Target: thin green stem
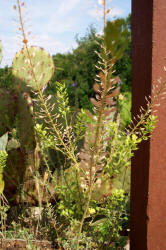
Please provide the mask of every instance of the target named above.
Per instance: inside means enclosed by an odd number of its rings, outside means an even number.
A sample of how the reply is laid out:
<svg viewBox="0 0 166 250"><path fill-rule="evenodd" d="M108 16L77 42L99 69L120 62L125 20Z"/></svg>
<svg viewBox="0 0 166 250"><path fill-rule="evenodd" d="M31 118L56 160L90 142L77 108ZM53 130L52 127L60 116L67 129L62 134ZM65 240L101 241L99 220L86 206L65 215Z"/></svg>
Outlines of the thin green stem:
<svg viewBox="0 0 166 250"><path fill-rule="evenodd" d="M101 105L99 109L97 121L97 123L95 135L95 141L93 147L93 148L91 151L91 157L89 169L89 184L87 201L85 207L84 213L81 221L80 224L77 240L76 246L76 250L80 249L79 248L79 244L82 230L84 221L87 215L88 210L92 194L94 181L93 178L92 170L95 165L96 165L95 156L98 156L100 148L99 150L99 148L101 133L101 129L103 124L102 121L103 112L105 107L106 95L107 95L109 83L108 78L108 65L107 60L105 60L104 65L104 86L105 86L102 99L101 101ZM104 31L105 33L106 17L106 0L104 0L103 6L104 12ZM107 54L107 50L105 46L104 47L104 51L105 55ZM112 63L111 66L113 65Z"/></svg>
<svg viewBox="0 0 166 250"><path fill-rule="evenodd" d="M155 95L148 107L146 111L139 121L130 132L129 135L129 136L133 134L136 130L136 129L140 127L141 123L142 125L144 121L146 117L147 117L155 103L159 96L162 92L164 89L166 85L166 82L164 82Z"/></svg>
<svg viewBox="0 0 166 250"><path fill-rule="evenodd" d="M38 89L39 96L42 104L44 108L46 114L48 118L53 129L53 130L57 136L60 142L63 146L67 154L74 163L78 166L78 163L74 155L75 154L72 154L65 144L58 131L59 130L57 130L51 115L48 109L46 104L42 93L40 87L38 87ZM21 11L20 0L17 0L19 12L19 18L21 27L21 31L23 36L24 41L26 41L27 41L25 31L24 32L24 27L22 19L22 15ZM25 46L30 63L31 72L33 76L34 80L35 81L37 86L38 86L38 82L34 71L34 66L33 66L31 58L27 44L27 42L25 44Z"/></svg>

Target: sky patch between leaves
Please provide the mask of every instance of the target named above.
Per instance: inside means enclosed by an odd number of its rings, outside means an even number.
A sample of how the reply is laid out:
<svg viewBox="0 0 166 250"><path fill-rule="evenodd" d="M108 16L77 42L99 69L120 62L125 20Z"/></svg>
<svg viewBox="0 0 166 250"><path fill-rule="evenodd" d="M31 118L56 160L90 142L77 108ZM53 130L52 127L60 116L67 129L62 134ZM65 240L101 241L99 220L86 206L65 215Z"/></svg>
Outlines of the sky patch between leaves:
<svg viewBox="0 0 166 250"><path fill-rule="evenodd" d="M30 38L30 44L37 45L46 49L51 54L70 52L76 45L75 38L77 34L80 36L84 36L88 28L92 23L99 33L102 28L101 21L102 23L101 0L52 0L47 1L43 0L26 0L25 2L27 9L25 10L26 30L31 32ZM17 2L14 0L1 0L0 23L0 40L2 40L3 50L3 57L1 67L10 66L15 53L22 47L21 38L19 38L18 28L17 13L13 8L13 5ZM108 0L108 8L112 8L108 18L126 17L131 11L131 0Z"/></svg>

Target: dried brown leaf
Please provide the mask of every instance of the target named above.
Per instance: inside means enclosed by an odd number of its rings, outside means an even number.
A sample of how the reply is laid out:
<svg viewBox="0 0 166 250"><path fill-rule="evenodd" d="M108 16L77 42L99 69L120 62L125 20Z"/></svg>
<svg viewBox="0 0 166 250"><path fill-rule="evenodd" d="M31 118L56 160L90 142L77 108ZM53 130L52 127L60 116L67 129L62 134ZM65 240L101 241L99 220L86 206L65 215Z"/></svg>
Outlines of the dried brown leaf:
<svg viewBox="0 0 166 250"><path fill-rule="evenodd" d="M112 109L106 109L108 110L104 110L103 113L104 114L107 116L111 114L112 113Z"/></svg>
<svg viewBox="0 0 166 250"><path fill-rule="evenodd" d="M108 97L117 97L119 95L120 91L120 87L117 87L112 93L107 96Z"/></svg>
<svg viewBox="0 0 166 250"><path fill-rule="evenodd" d="M90 159L90 155L88 153L82 152L79 154L80 159L86 160L89 161Z"/></svg>
<svg viewBox="0 0 166 250"><path fill-rule="evenodd" d="M95 119L92 113L88 110L85 111L85 112L90 118L94 120Z"/></svg>
<svg viewBox="0 0 166 250"><path fill-rule="evenodd" d="M106 97L105 103L108 105L113 106L117 103L115 102L114 102L112 97Z"/></svg>
<svg viewBox="0 0 166 250"><path fill-rule="evenodd" d="M94 130L94 125L92 124L88 124L87 126L90 131L93 132Z"/></svg>
<svg viewBox="0 0 166 250"><path fill-rule="evenodd" d="M97 101L93 98L90 98L91 103L95 106L98 107L102 106L101 105L101 101Z"/></svg>
<svg viewBox="0 0 166 250"><path fill-rule="evenodd" d="M118 83L119 85L121 81L119 77L120 76L117 76L113 78L112 81L113 84L117 84Z"/></svg>
<svg viewBox="0 0 166 250"><path fill-rule="evenodd" d="M95 83L93 86L94 91L97 93L101 93L102 92L101 87L98 83Z"/></svg>
<svg viewBox="0 0 166 250"><path fill-rule="evenodd" d="M104 84L105 80L105 77L103 73L104 72L99 72L99 75L102 83L103 82Z"/></svg>

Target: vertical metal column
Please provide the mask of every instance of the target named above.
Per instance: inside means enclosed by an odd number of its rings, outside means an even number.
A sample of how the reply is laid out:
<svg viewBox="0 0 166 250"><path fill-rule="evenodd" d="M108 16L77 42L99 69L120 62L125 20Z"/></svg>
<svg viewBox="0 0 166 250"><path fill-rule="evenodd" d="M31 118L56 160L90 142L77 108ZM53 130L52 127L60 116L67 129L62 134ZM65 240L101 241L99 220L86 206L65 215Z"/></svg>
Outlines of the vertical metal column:
<svg viewBox="0 0 166 250"><path fill-rule="evenodd" d="M166 250L166 100L158 101L162 104L158 109L158 124L150 140L141 144L139 149L135 154L132 160L131 175L131 233L130 237L131 241L131 250ZM139 113L139 107L145 105L145 96L151 95L153 86L159 83L156 81L162 76L162 81L166 81L166 73L163 68L166 63L166 0L132 0L132 82L133 86L132 95L132 112L133 116Z"/></svg>

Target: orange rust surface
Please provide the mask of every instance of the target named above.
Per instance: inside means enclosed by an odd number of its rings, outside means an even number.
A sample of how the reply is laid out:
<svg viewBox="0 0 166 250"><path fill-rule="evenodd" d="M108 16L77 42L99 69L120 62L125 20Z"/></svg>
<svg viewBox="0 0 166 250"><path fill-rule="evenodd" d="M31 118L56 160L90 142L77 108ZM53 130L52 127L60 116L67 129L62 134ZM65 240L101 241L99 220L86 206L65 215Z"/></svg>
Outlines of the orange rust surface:
<svg viewBox="0 0 166 250"><path fill-rule="evenodd" d="M159 100L161 103L157 113L159 121L150 141L142 143L141 147L132 160L131 183L131 250L162 250L166 249L166 163L166 100ZM145 104L145 96L151 95L153 86L159 83L156 81L161 77L163 83L166 79L166 73L163 68L166 63L166 31L166 0L151 0L147 1L143 0L133 0L132 3L132 77L133 84L132 109L133 116L137 114L140 106Z"/></svg>

